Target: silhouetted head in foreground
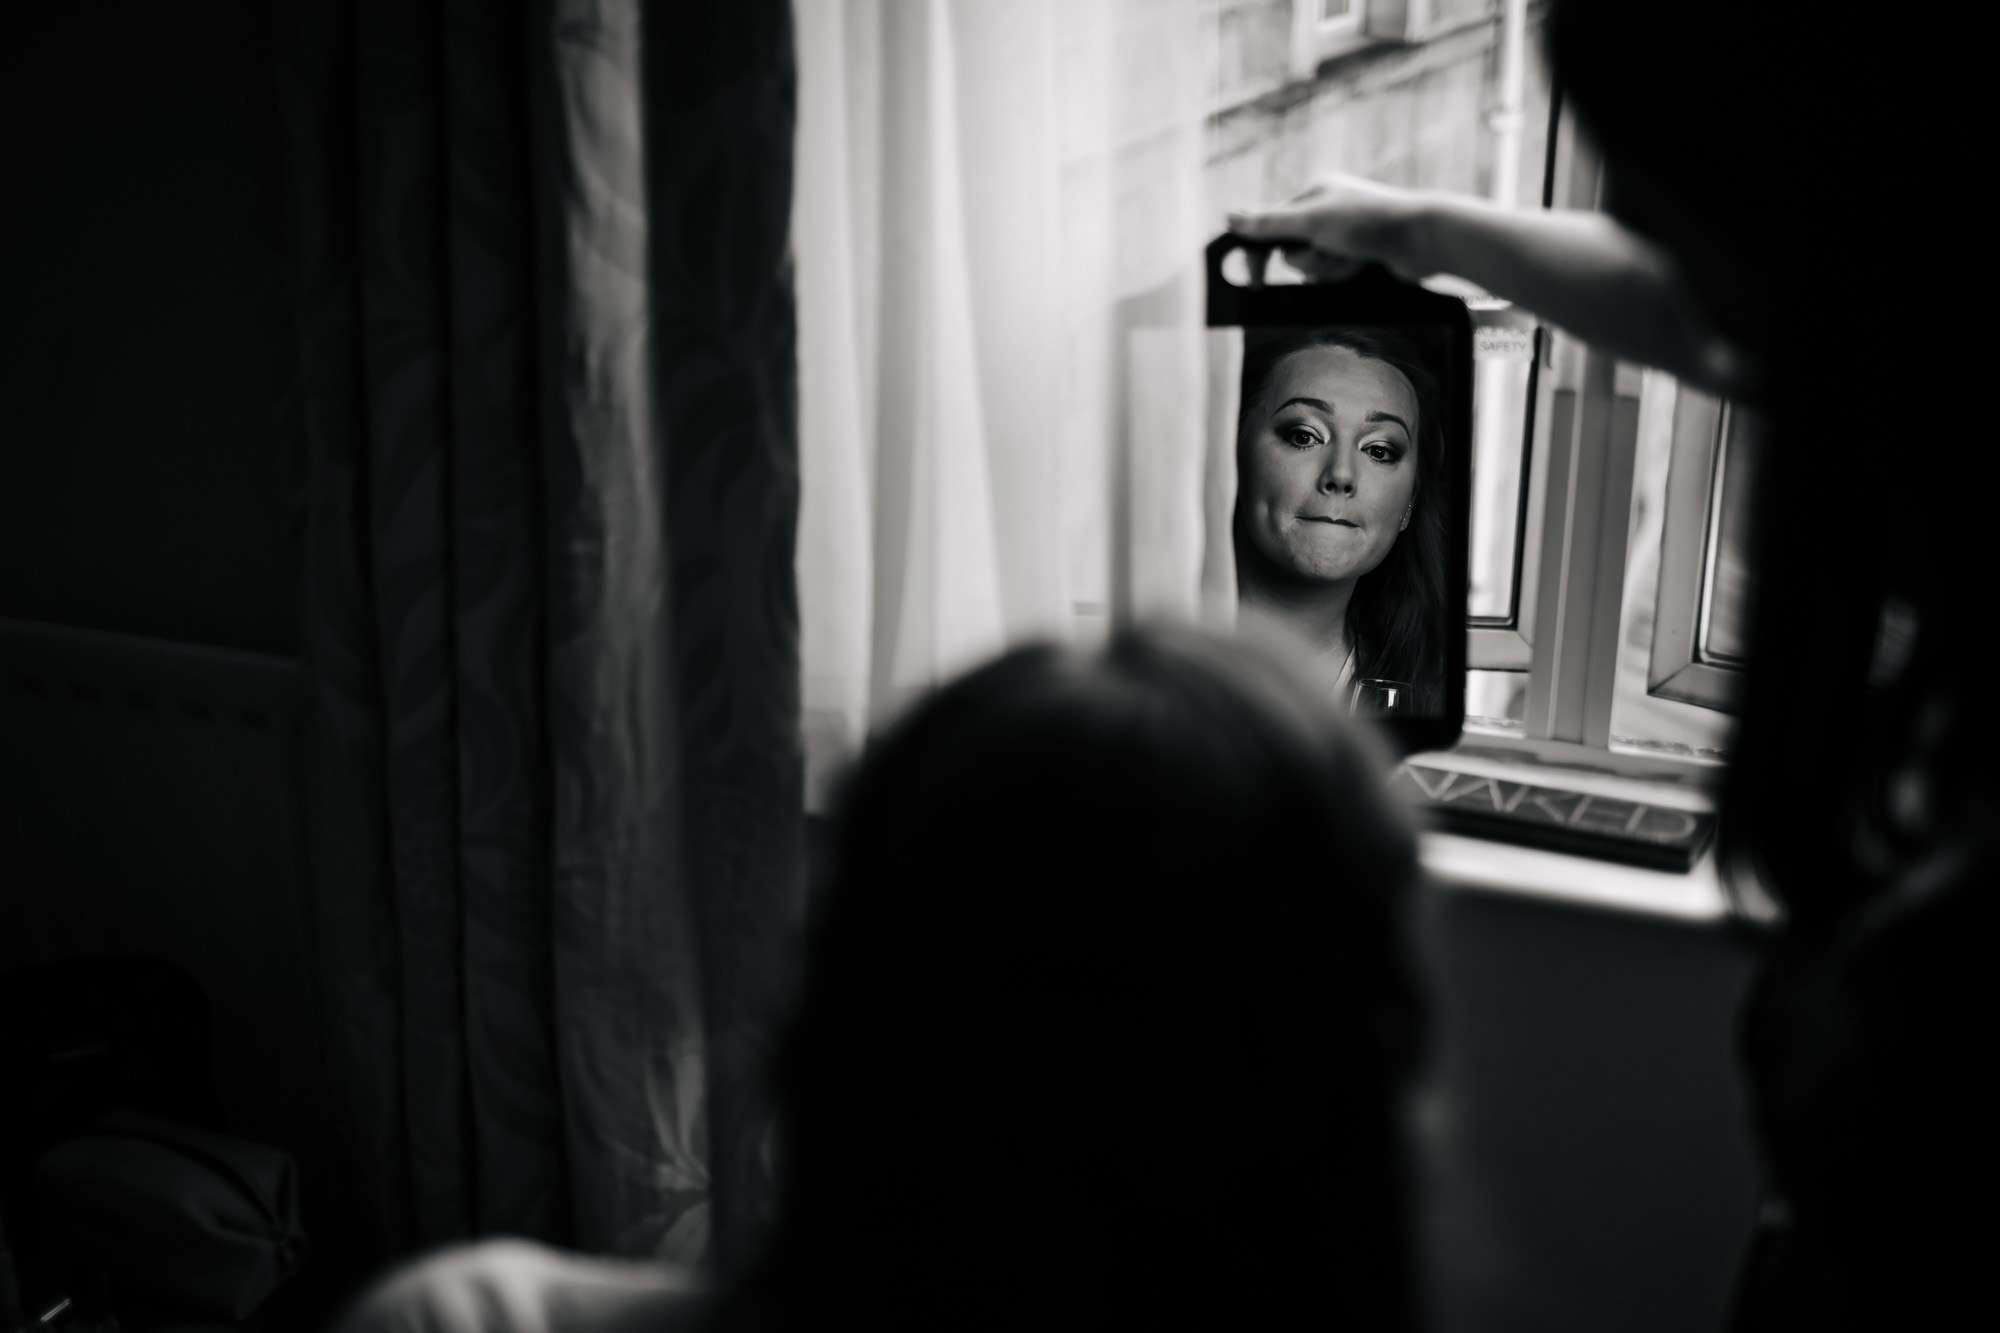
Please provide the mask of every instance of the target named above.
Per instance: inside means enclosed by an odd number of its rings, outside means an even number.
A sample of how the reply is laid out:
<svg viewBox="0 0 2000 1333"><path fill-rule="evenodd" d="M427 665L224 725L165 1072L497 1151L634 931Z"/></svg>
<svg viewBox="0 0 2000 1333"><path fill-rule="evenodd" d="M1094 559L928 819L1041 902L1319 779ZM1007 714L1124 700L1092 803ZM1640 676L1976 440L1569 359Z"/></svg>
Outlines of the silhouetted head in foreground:
<svg viewBox="0 0 2000 1333"><path fill-rule="evenodd" d="M1986 1081L1988 987L2000 866L2000 727L1986 636L1993 576L1993 497L2000 486L1981 395L1991 356L1978 337L1899 335L1956 328L1970 293L1961 265L1990 249L1985 212L1955 200L1932 155L1900 148L1856 161L1855 144L1924 144L1973 113L1984 93L1978 44L1942 42L1916 24L1854 30L1795 5L1731 5L1679 11L1671 22L1609 0L1557 0L1547 25L1557 80L1605 162L1605 206L1670 251L1695 303L1759 362L1769 430L1753 461L1749 667L1718 826L1722 865L1782 912L1739 1027L1747 1106L1762 1160L1766 1220L1740 1272L1732 1329L1946 1327L1984 1299L1985 1227L1966 1221L1965 1186L1990 1156L1996 1104ZM1859 95L1887 70L1923 72L1888 104ZM1702 94L1684 96L1698 66Z"/></svg>
<svg viewBox="0 0 2000 1333"><path fill-rule="evenodd" d="M1380 783L1382 760L1271 644L1180 629L1119 632L1099 649L1017 649L928 697L882 737L852 774L839 802L830 875L820 891L799 1015L784 1058L786 1199L769 1284L797 1314L853 1313L873 1324L1032 1328L1248 1319L1304 1307L1375 1329L1406 1323L1408 1275L1395 1104L1416 1050L1417 1005L1400 920L1418 866L1409 826Z"/></svg>

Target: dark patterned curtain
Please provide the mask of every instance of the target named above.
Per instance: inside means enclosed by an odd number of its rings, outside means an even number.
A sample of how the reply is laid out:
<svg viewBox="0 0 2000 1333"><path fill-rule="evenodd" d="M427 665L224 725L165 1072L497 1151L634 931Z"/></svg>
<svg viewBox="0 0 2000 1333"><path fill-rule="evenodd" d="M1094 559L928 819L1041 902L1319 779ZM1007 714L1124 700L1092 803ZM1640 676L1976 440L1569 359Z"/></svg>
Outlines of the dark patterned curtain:
<svg viewBox="0 0 2000 1333"><path fill-rule="evenodd" d="M787 251L794 94L789 8L783 1L379 0L277 5L296 234L301 368L312 471L304 639L312 692L309 842L348 1209L366 1264L467 1235L521 1234L599 1252L698 1259L748 1243L764 1209L761 1063L799 889L798 621L792 559L798 500L793 311Z"/></svg>

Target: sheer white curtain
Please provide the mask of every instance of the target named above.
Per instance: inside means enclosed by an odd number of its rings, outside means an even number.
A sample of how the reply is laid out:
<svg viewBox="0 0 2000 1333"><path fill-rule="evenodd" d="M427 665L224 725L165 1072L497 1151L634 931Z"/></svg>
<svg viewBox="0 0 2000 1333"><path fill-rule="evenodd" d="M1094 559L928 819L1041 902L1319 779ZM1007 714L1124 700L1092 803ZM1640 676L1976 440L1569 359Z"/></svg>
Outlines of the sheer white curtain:
<svg viewBox="0 0 2000 1333"><path fill-rule="evenodd" d="M1026 636L1091 634L1113 617L1164 611L1192 614L1228 595L1227 551L1205 540L1233 485L1208 386L1217 365L1201 329L1200 253L1229 201L1209 200L1204 184L1206 100L1215 80L1215 16L1197 0L798 0L799 125L793 240L797 269L803 489L798 559L809 775L815 805L829 773L913 693Z"/></svg>

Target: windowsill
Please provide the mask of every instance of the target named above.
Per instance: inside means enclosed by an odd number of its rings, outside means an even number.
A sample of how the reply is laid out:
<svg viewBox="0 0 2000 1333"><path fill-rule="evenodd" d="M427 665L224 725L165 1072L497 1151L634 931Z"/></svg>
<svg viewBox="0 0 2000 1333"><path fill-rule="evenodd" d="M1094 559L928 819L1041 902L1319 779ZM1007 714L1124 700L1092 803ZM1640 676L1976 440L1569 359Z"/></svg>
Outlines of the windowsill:
<svg viewBox="0 0 2000 1333"><path fill-rule="evenodd" d="M1294 78L1301 82L1315 82L1336 70L1340 63L1355 55L1374 49L1407 46L1408 42L1399 37L1386 37L1357 28L1342 33L1317 39L1313 44L1312 58L1305 70L1301 71L1295 66Z"/></svg>
<svg viewBox="0 0 2000 1333"><path fill-rule="evenodd" d="M1430 831L1421 834L1421 858L1432 882L1448 889L1486 891L1696 923L1719 923L1733 914L1715 866L1713 849L1706 851L1689 872L1658 871L1487 839Z"/></svg>
<svg viewBox="0 0 2000 1333"><path fill-rule="evenodd" d="M1294 62L1280 77L1214 96L1207 107L1210 120L1223 120L1241 113L1277 113L1310 99L1326 80L1342 73L1361 72L1397 61L1424 60L1426 49L1457 39L1472 42L1475 29L1498 29L1501 19L1498 13L1485 13L1442 22L1419 33L1344 32L1314 42L1305 60ZM1454 49L1443 54L1453 58L1463 53Z"/></svg>
<svg viewBox="0 0 2000 1333"><path fill-rule="evenodd" d="M1326 36L1315 41L1310 73L1300 75L1302 81L1312 82L1325 78L1336 72L1342 64L1360 56L1373 53L1382 55L1423 47L1475 29L1498 29L1503 19L1498 12L1485 12L1432 23L1421 30L1392 33L1372 32L1359 28Z"/></svg>
<svg viewBox="0 0 2000 1333"><path fill-rule="evenodd" d="M1649 869L1608 860L1458 833L1427 831L1421 835L1422 860L1434 883L1447 888L1489 891L1695 923L1717 923L1735 914L1717 867L1713 845L1706 847L1686 872ZM1429 757L1460 771L1506 781L1548 785L1603 798L1704 813L1714 810L1705 786L1612 770L1632 757L1595 752L1605 763L1601 768L1553 762L1522 741L1518 751L1483 744L1500 738L1469 737L1470 745Z"/></svg>

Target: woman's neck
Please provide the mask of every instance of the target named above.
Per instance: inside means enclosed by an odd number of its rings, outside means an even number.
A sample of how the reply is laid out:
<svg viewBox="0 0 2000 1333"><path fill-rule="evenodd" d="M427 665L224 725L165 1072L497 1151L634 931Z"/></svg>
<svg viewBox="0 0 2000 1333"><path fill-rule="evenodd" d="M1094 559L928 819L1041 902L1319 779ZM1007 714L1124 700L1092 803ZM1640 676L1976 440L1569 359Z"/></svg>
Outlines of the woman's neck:
<svg viewBox="0 0 2000 1333"><path fill-rule="evenodd" d="M1336 687L1346 683L1350 674L1351 648L1346 617L1354 590L1353 581L1321 582L1268 577L1265 571L1242 568L1239 606L1253 615L1282 624L1310 650L1315 663Z"/></svg>

